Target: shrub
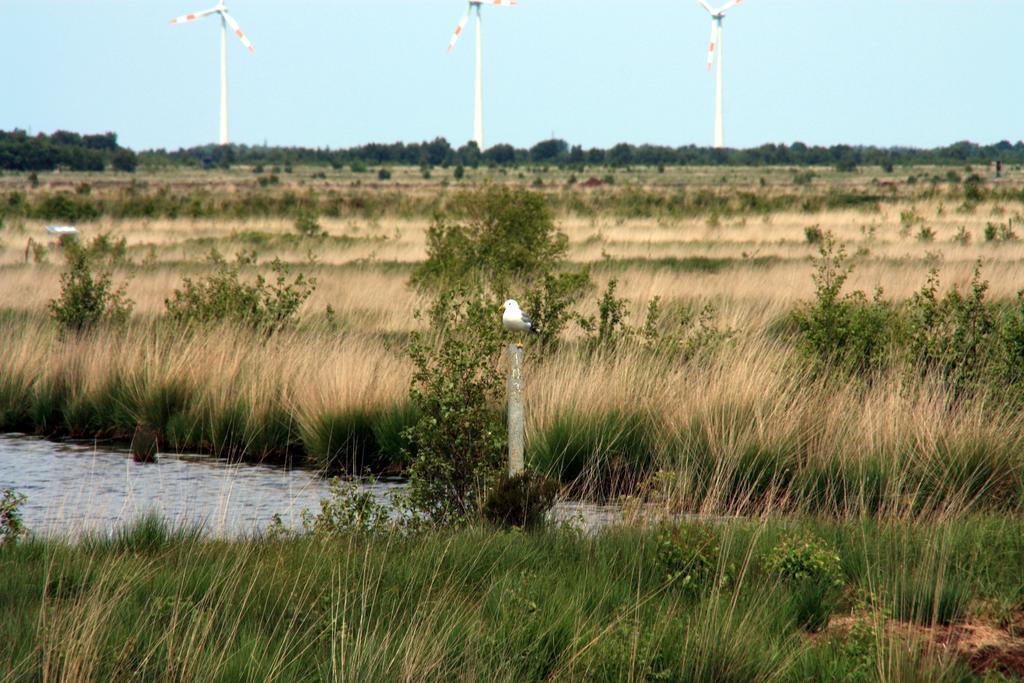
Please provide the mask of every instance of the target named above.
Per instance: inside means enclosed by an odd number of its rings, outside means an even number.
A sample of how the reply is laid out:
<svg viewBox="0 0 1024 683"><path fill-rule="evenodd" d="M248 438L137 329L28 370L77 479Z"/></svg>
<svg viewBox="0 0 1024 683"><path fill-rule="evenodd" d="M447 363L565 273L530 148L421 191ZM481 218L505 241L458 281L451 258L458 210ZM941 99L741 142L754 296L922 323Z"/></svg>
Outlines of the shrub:
<svg viewBox="0 0 1024 683"><path fill-rule="evenodd" d="M455 167L453 174L453 178L458 181L463 179L465 175L465 168L460 164Z"/></svg>
<svg viewBox="0 0 1024 683"><path fill-rule="evenodd" d="M392 175L390 169L382 168L378 170L377 176L380 181L390 180Z"/></svg>
<svg viewBox="0 0 1024 683"><path fill-rule="evenodd" d="M506 433L500 417L501 377L495 369L500 345L500 326L496 325L495 306L481 299L448 292L441 296L430 310L431 326L441 335L434 344L417 332L410 343L410 352L415 368L410 394L412 403L420 414L417 422L402 433L409 445L406 456L409 461L409 499L413 506L439 525L460 525L480 513L488 490L498 479L505 463Z"/></svg>
<svg viewBox="0 0 1024 683"><path fill-rule="evenodd" d="M170 299L165 300L166 313L175 322L187 324L202 324L231 321L263 331L273 332L294 321L299 309L316 287L315 278L306 279L301 273L289 283L287 267L277 258L270 266L276 277L274 283L270 283L260 274L252 285L241 281L240 267L248 261L240 256L233 265L214 250L208 258L215 268L214 273L199 281L185 278L182 289L176 290Z"/></svg>
<svg viewBox="0 0 1024 683"><path fill-rule="evenodd" d="M572 307L579 298L592 287L588 268L580 271L555 274L549 273L545 274L541 283L530 291L523 299L538 332L537 341L542 351L553 348L567 325L574 320L585 325L586 323L580 315L572 311Z"/></svg>
<svg viewBox="0 0 1024 683"><path fill-rule="evenodd" d="M329 483L329 497L320 500L320 510L315 516L303 510L302 519L303 528L308 532L323 535L341 535L350 533L379 534L391 529L393 525L388 506L378 501L372 492L351 481L345 481L334 478Z"/></svg>
<svg viewBox="0 0 1024 683"><path fill-rule="evenodd" d="M61 295L48 303L51 313L64 332L83 333L102 323L121 324L127 321L134 303L125 296L125 285L115 288L110 270L99 263L96 250L81 247L75 242L68 242L64 249L67 266L61 277Z"/></svg>
<svg viewBox="0 0 1024 683"><path fill-rule="evenodd" d="M860 290L841 296L841 290L853 268L848 263L845 250L842 246L836 247L832 234L825 232L822 238L814 281L816 292L815 302L800 307L794 314L794 320L802 336L805 350L821 362L838 366L852 372L866 372L880 368L884 359L884 352L889 338L893 311L882 299L882 291L877 289L871 301Z"/></svg>
<svg viewBox="0 0 1024 683"><path fill-rule="evenodd" d="M350 170L354 173L365 173L368 169L367 164L362 160L358 159L353 161L350 165Z"/></svg>
<svg viewBox="0 0 1024 683"><path fill-rule="evenodd" d="M664 529L657 535L657 557L661 566L665 571L666 579L684 592L695 593L713 587L721 555L719 531L710 525L692 524L684 524Z"/></svg>
<svg viewBox="0 0 1024 683"><path fill-rule="evenodd" d="M315 213L304 211L299 214L295 221L295 228L297 232L306 237L317 237L323 235L323 230Z"/></svg>
<svg viewBox="0 0 1024 683"><path fill-rule="evenodd" d="M17 540L25 532L21 510L27 500L26 496L10 488L5 488L0 499L0 545Z"/></svg>
<svg viewBox="0 0 1024 683"><path fill-rule="evenodd" d="M459 224L439 215L427 232L427 259L413 272L412 283L419 287L441 287L470 282L488 282L494 291L505 291L513 278L537 278L550 271L565 255L568 239L555 228L551 213L542 195L524 190L498 186L491 186L458 195L453 202L454 211L465 219Z"/></svg>
<svg viewBox="0 0 1024 683"><path fill-rule="evenodd" d="M492 523L501 526L529 529L540 527L544 522L546 513L552 508L558 489L558 483L542 474L528 470L517 475L503 477L488 493L483 509L484 517Z"/></svg>
<svg viewBox="0 0 1024 683"><path fill-rule="evenodd" d="M823 233L818 224L805 228L805 237L807 244L816 245L821 243L823 237Z"/></svg>
<svg viewBox="0 0 1024 683"><path fill-rule="evenodd" d="M934 229L928 226L922 225L917 235L917 240L921 242L933 242L936 235Z"/></svg>
<svg viewBox="0 0 1024 683"><path fill-rule="evenodd" d="M994 316L984 300L989 284L981 279L980 260L974 269L969 292L965 297L955 287L941 300L938 296L939 279L937 270L931 269L927 282L920 291L914 294L910 303L910 329L909 348L912 358L924 371L938 371L955 392L960 393L980 378L989 359L995 328Z"/></svg>
<svg viewBox="0 0 1024 683"><path fill-rule="evenodd" d="M597 346L614 346L623 337L629 334L629 329L625 323L628 300L614 296L618 284L616 279L611 279L598 303L598 318L597 335L594 341Z"/></svg>
<svg viewBox="0 0 1024 683"><path fill-rule="evenodd" d="M844 583L839 554L819 538L809 537L784 539L769 552L765 561L766 569L787 583L793 592L792 598L798 623L808 630L819 631L827 625Z"/></svg>

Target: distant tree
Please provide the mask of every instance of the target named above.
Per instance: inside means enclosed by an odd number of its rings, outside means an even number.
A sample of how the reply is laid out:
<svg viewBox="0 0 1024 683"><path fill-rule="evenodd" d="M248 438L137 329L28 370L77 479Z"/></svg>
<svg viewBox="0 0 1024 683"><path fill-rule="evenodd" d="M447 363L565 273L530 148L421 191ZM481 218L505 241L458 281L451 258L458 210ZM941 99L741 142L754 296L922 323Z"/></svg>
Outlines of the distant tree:
<svg viewBox="0 0 1024 683"><path fill-rule="evenodd" d="M557 161L568 155L568 143L560 139L551 139L537 143L529 150L529 158L532 163L544 163Z"/></svg>
<svg viewBox="0 0 1024 683"><path fill-rule="evenodd" d="M131 173L136 170L138 163L138 159L136 154L130 150L126 149L119 149L111 155L111 165L114 170L118 171Z"/></svg>

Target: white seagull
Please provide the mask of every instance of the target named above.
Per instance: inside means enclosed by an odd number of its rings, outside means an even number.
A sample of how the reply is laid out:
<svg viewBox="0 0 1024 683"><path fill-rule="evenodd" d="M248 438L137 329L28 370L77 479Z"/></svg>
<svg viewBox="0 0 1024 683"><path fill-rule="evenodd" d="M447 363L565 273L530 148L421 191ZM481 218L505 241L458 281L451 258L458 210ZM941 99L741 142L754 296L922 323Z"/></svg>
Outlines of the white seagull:
<svg viewBox="0 0 1024 683"><path fill-rule="evenodd" d="M510 331L519 333L530 332L535 334L539 334L530 317L521 310L518 303L514 299L509 299L501 306L503 327Z"/></svg>

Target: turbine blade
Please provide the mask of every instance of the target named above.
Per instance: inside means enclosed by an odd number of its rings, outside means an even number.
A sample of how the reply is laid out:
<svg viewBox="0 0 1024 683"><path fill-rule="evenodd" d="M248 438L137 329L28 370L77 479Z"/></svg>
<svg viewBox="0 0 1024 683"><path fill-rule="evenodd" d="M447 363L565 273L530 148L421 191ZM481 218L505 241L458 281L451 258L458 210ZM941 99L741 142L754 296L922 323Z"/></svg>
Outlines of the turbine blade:
<svg viewBox="0 0 1024 683"><path fill-rule="evenodd" d="M256 50L250 40L246 37L238 23L231 15L226 12L223 12L223 17L244 46L253 54Z"/></svg>
<svg viewBox="0 0 1024 683"><path fill-rule="evenodd" d="M713 65L716 47L717 47L717 26L714 20L711 23L711 33L707 57L707 68L710 73Z"/></svg>
<svg viewBox="0 0 1024 683"><path fill-rule="evenodd" d="M695 0L710 14L714 14L714 10L706 0Z"/></svg>
<svg viewBox="0 0 1024 683"><path fill-rule="evenodd" d="M212 9L188 14L175 18L170 21L171 24L181 24L190 22L209 15L215 13L217 9Z"/></svg>
<svg viewBox="0 0 1024 683"><path fill-rule="evenodd" d="M518 4L517 0L478 0L481 2L487 4L498 6L514 6Z"/></svg>
<svg viewBox="0 0 1024 683"><path fill-rule="evenodd" d="M448 46L448 52L451 52L463 31L470 17L471 7L468 7L464 15L455 29L453 34L450 39Z"/></svg>
<svg viewBox="0 0 1024 683"><path fill-rule="evenodd" d="M742 3L743 0L730 0L718 10L718 13L721 14L727 11L733 7Z"/></svg>

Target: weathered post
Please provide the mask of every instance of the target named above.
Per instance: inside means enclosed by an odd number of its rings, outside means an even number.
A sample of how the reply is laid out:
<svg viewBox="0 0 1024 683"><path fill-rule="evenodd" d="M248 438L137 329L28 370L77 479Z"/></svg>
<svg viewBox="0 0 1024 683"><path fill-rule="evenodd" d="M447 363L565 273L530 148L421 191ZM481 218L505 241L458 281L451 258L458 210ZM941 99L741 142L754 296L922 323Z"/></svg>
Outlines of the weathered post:
<svg viewBox="0 0 1024 683"><path fill-rule="evenodd" d="M509 344L508 406L509 476L515 476L523 472L525 465L524 455L525 449L525 426L523 392L523 378L522 371L524 351L520 344Z"/></svg>

